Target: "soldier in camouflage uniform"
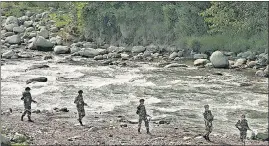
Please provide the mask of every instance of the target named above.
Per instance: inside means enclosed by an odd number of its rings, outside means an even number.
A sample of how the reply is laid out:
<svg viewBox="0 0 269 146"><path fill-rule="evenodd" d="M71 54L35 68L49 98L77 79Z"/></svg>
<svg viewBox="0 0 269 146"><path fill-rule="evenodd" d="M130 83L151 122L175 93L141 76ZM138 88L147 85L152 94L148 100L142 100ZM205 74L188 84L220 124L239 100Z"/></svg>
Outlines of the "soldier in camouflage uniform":
<svg viewBox="0 0 269 146"><path fill-rule="evenodd" d="M30 91L31 89L28 87L26 87L25 90L25 92L23 92L23 97L20 99L24 101L24 107L25 109L21 117L21 121L23 121L23 118L27 113L28 117L28 121L30 122L34 122L31 120L31 104L32 102L37 103L37 102L32 99Z"/></svg>
<svg viewBox="0 0 269 146"><path fill-rule="evenodd" d="M79 119L78 120L81 126L83 126L82 122L82 118L86 115L85 114L84 106L89 106L84 102L82 94L84 92L81 90L78 91L79 94L75 99L74 103L76 104L78 112Z"/></svg>
<svg viewBox="0 0 269 146"><path fill-rule="evenodd" d="M140 104L137 108L137 112L136 112L139 116L138 132L138 133L142 133L140 132L141 126L142 121L146 122L145 123L145 125L147 132L147 134L150 134L149 129L149 122L147 118L148 115L147 115L144 103L144 99L140 99Z"/></svg>
<svg viewBox="0 0 269 146"><path fill-rule="evenodd" d="M205 105L204 108L205 108L205 112L203 114L205 122L205 127L206 127L205 131L206 129L206 133L203 137L207 140L210 141L209 136L209 135L212 131L213 125L212 127L212 122L214 117L209 109L209 105Z"/></svg>
<svg viewBox="0 0 269 146"><path fill-rule="evenodd" d="M235 126L237 127L235 128L238 128L240 132L240 139L243 143L246 138L247 134L247 130L251 130L248 125L246 118L245 120L245 115L243 115L245 114L241 115L241 120L238 120L238 121Z"/></svg>

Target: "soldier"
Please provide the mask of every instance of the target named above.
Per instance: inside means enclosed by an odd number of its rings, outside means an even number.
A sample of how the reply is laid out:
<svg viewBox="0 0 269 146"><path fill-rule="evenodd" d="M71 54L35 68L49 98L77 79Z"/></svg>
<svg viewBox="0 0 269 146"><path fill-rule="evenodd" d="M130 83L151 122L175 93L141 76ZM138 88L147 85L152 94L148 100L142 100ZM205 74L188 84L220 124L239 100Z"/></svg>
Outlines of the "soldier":
<svg viewBox="0 0 269 146"><path fill-rule="evenodd" d="M84 92L81 90L78 91L79 94L75 99L74 103L76 104L78 112L79 119L78 120L81 126L83 126L82 122L82 118L86 115L85 114L84 106L89 106L84 102L82 94Z"/></svg>
<svg viewBox="0 0 269 146"><path fill-rule="evenodd" d="M205 131L206 129L206 133L203 137L207 140L210 141L209 136L209 135L212 131L212 122L214 117L209 109L209 105L205 105L204 108L205 108L205 112L203 114L205 122L205 127L206 127Z"/></svg>
<svg viewBox="0 0 269 146"><path fill-rule="evenodd" d="M31 89L28 87L26 87L25 90L25 92L23 92L23 98L22 96L21 100L24 100L24 107L25 109L21 117L21 121L23 121L23 117L27 114L28 116L28 120L29 122L33 122L31 119L31 104L32 102L37 103L36 101L32 99L30 91Z"/></svg>
<svg viewBox="0 0 269 146"><path fill-rule="evenodd" d="M238 121L235 126L237 127L235 128L238 128L240 132L240 139L243 143L245 139L246 139L247 131L247 130L251 130L248 125L246 118L245 120L245 116L243 113L241 116L241 120L238 120Z"/></svg>
<svg viewBox="0 0 269 146"><path fill-rule="evenodd" d="M141 131L140 133L141 125L142 121L146 122L145 123L145 125L147 132L147 134L150 134L149 129L149 122L147 118L148 115L147 115L144 103L144 99L140 99L140 104L137 108L137 112L136 112L139 116L138 132L140 135Z"/></svg>

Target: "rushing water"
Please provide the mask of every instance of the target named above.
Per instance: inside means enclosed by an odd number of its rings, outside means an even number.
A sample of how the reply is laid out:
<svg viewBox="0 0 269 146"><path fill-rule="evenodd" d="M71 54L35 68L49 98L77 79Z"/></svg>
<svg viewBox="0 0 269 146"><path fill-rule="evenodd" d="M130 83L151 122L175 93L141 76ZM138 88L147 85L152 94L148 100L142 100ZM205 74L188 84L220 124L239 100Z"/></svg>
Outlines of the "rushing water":
<svg viewBox="0 0 269 146"><path fill-rule="evenodd" d="M61 64L45 61L22 60L24 61L11 61L1 67L1 76L2 80L1 84L2 106L3 109L9 107L21 109L23 108L20 98L22 92L26 86L31 87L32 97L40 103L33 105L32 109L45 109L50 110L56 107L66 107L72 111L76 111L75 107L73 102L78 90L82 88L85 101L91 106L85 110L88 112L106 112L110 111L115 112L119 115L124 115L131 119L135 118L136 107L140 98L144 98L146 107L153 120L165 119L185 127L190 127L203 128L203 119L202 115L205 104L209 104L215 119L214 124L215 134L239 133L234 126L242 112L246 113L249 124L251 128L263 131L268 127L268 80L265 78L258 78L253 76L253 71L247 71L241 72L233 70L202 69L198 69L194 67L184 68L162 68L147 64L143 64L139 67L133 68L127 67L105 66L93 67L95 66ZM40 76L47 77L49 82L41 83L33 83L26 85L26 80L31 78ZM34 64L48 64L50 68L30 70L25 72L25 69ZM240 86L240 83L251 83L251 86ZM221 72L224 76L213 75L214 72Z"/></svg>

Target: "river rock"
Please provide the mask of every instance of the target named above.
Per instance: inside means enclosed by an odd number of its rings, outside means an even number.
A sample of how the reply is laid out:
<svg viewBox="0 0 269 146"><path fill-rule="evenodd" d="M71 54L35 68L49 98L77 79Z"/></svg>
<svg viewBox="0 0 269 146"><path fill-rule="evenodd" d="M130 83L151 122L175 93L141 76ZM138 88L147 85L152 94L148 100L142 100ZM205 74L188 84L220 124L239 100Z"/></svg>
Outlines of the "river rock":
<svg viewBox="0 0 269 146"><path fill-rule="evenodd" d="M244 58L239 58L241 59L237 59L234 65L234 66L238 67L243 65L246 64L247 60Z"/></svg>
<svg viewBox="0 0 269 146"><path fill-rule="evenodd" d="M13 50L9 50L11 51L8 51L2 54L2 58L10 59L10 58L16 54Z"/></svg>
<svg viewBox="0 0 269 146"><path fill-rule="evenodd" d="M45 77L39 77L37 78L33 78L26 81L26 85L27 84L34 82L47 82L47 78Z"/></svg>
<svg viewBox="0 0 269 146"><path fill-rule="evenodd" d="M5 43L6 42L10 44L20 44L21 43L21 39L19 35L12 35L14 36L10 36L5 39Z"/></svg>
<svg viewBox="0 0 269 146"><path fill-rule="evenodd" d="M255 59L255 54L253 52L249 51L241 53L240 52L237 56L237 57L242 58L248 59L252 60Z"/></svg>
<svg viewBox="0 0 269 146"><path fill-rule="evenodd" d="M82 50L83 49L76 46L74 46L70 48L70 50L71 54L76 53Z"/></svg>
<svg viewBox="0 0 269 146"><path fill-rule="evenodd" d="M87 49L83 49L79 52L81 56L86 57L94 58L95 56L100 55L98 50L91 48L85 48Z"/></svg>
<svg viewBox="0 0 269 146"><path fill-rule="evenodd" d="M43 37L42 36L38 36L37 38L33 43L33 47L29 49L36 49L40 51L51 51L54 49L52 49L54 45L54 44L47 40Z"/></svg>
<svg viewBox="0 0 269 146"><path fill-rule="evenodd" d="M145 51L147 49L143 46L134 46L132 49L132 53L141 53Z"/></svg>
<svg viewBox="0 0 269 146"><path fill-rule="evenodd" d="M129 59L129 55L125 53L122 53L121 56L122 60L128 60Z"/></svg>
<svg viewBox="0 0 269 146"><path fill-rule="evenodd" d="M100 49L96 49L99 53L99 55L103 55L108 53L106 49L102 49L98 48Z"/></svg>
<svg viewBox="0 0 269 146"><path fill-rule="evenodd" d="M56 33L59 31L57 27L52 27L50 30L51 32Z"/></svg>
<svg viewBox="0 0 269 146"><path fill-rule="evenodd" d="M28 68L27 70L39 69L44 68L49 68L49 66L48 65L38 64L37 65L33 65Z"/></svg>
<svg viewBox="0 0 269 146"><path fill-rule="evenodd" d="M53 59L53 56L49 55L47 55L43 57L43 60L46 60Z"/></svg>
<svg viewBox="0 0 269 146"><path fill-rule="evenodd" d="M10 31L14 31L13 30L14 27L18 27L19 26L19 22L17 18L13 16L9 16L6 20L4 26L6 29L6 30Z"/></svg>
<svg viewBox="0 0 269 146"><path fill-rule="evenodd" d="M225 68L229 67L229 63L228 59L223 53L219 51L215 51L215 53L214 51L210 57L210 60L212 64L215 68Z"/></svg>
<svg viewBox="0 0 269 146"><path fill-rule="evenodd" d="M25 31L26 30L22 27L14 27L13 30L13 32L17 33L21 33Z"/></svg>
<svg viewBox="0 0 269 146"><path fill-rule="evenodd" d="M8 37L14 35L14 33L12 32L7 32L3 34L4 37Z"/></svg>
<svg viewBox="0 0 269 146"><path fill-rule="evenodd" d="M98 55L94 57L94 60L103 60L103 58L104 60L103 55Z"/></svg>
<svg viewBox="0 0 269 146"><path fill-rule="evenodd" d="M25 21L24 24L25 27L27 28L33 25L33 21Z"/></svg>
<svg viewBox="0 0 269 146"><path fill-rule="evenodd" d="M258 70L255 74L255 76L261 77L265 77L265 74L263 70Z"/></svg>
<svg viewBox="0 0 269 146"><path fill-rule="evenodd" d="M159 47L155 45L151 44L152 45L146 46L146 51L153 53L159 52Z"/></svg>
<svg viewBox="0 0 269 146"><path fill-rule="evenodd" d="M168 65L167 64L164 68L178 67L188 67L188 66L184 64L173 63Z"/></svg>
<svg viewBox="0 0 269 146"><path fill-rule="evenodd" d="M113 53L109 53L107 56L107 58L120 58L121 56L121 55L115 52Z"/></svg>
<svg viewBox="0 0 269 146"><path fill-rule="evenodd" d="M42 28L38 34L46 39L49 38L49 31L44 28Z"/></svg>
<svg viewBox="0 0 269 146"><path fill-rule="evenodd" d="M196 59L207 59L209 57L205 54L194 54L193 58Z"/></svg>
<svg viewBox="0 0 269 146"><path fill-rule="evenodd" d="M252 68L257 64L257 61L251 61L247 62L247 67Z"/></svg>
<svg viewBox="0 0 269 146"><path fill-rule="evenodd" d="M202 65L203 66L210 62L208 59L196 59L194 62L194 66L201 66Z"/></svg>
<svg viewBox="0 0 269 146"><path fill-rule="evenodd" d="M83 47L86 48L91 48L96 49L97 47L97 45L95 43L87 42L83 44Z"/></svg>
<svg viewBox="0 0 269 146"><path fill-rule="evenodd" d="M178 53L176 52L172 52L174 53L170 54L169 59L173 59L172 60L176 58L178 55Z"/></svg>
<svg viewBox="0 0 269 146"><path fill-rule="evenodd" d="M68 46L55 46L54 49L55 54L66 54L70 52L70 50Z"/></svg>

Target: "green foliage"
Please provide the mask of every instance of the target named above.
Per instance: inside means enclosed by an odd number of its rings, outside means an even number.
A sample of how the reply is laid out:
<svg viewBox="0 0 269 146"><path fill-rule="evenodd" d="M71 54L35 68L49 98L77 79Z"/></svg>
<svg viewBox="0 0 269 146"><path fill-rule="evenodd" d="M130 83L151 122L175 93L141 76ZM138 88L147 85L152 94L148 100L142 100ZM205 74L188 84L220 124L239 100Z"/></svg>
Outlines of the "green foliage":
<svg viewBox="0 0 269 146"><path fill-rule="evenodd" d="M63 13L65 14L55 13L51 13L50 15L49 13L49 18L52 20L56 21L56 27L62 28L66 26L72 22L72 20L70 16L68 15L70 14L67 14Z"/></svg>

